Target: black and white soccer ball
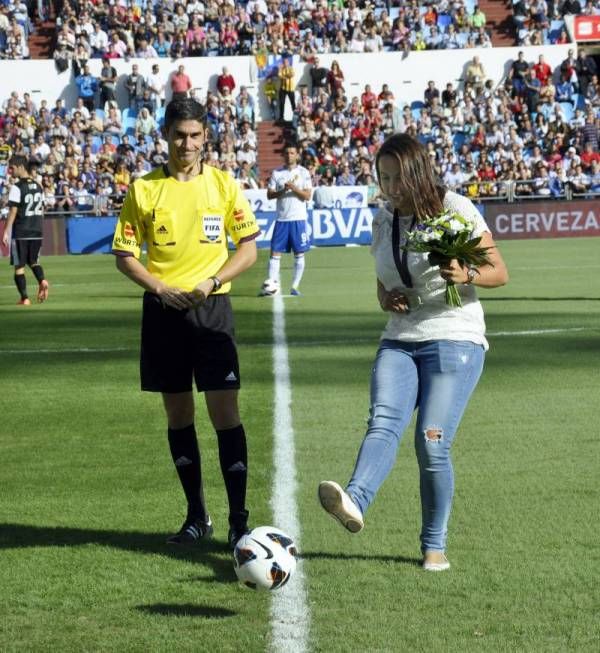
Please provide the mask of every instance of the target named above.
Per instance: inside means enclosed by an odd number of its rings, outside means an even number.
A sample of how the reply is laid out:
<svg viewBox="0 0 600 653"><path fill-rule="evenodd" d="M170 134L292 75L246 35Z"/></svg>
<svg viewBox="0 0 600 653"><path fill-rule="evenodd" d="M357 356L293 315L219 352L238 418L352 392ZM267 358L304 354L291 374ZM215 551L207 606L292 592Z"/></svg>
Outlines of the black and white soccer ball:
<svg viewBox="0 0 600 653"><path fill-rule="evenodd" d="M292 576L296 568L297 549L292 538L276 527L268 526L262 526L254 529L240 538L236 545L234 552L234 568L240 583L254 590L275 590L284 586Z"/></svg>
<svg viewBox="0 0 600 653"><path fill-rule="evenodd" d="M280 292L280 284L277 280L271 279L266 279L263 283L261 289L261 293L260 291L261 296L274 296Z"/></svg>

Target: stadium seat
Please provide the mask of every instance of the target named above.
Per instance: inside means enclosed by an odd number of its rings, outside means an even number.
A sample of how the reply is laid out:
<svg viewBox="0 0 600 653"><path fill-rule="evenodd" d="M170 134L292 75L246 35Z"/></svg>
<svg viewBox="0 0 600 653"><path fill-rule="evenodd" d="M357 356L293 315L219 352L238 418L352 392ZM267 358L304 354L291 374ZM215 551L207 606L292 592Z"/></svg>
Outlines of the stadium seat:
<svg viewBox="0 0 600 653"><path fill-rule="evenodd" d="M165 108L165 107L160 106L156 111L156 112L155 118L157 123L161 128L164 122Z"/></svg>
<svg viewBox="0 0 600 653"><path fill-rule="evenodd" d="M573 103L575 108L578 109L584 110L586 106L584 94L574 94L573 97Z"/></svg>
<svg viewBox="0 0 600 653"><path fill-rule="evenodd" d="M462 146L464 143L466 139L466 135L462 132L456 132L453 137L453 146L455 150L459 150Z"/></svg>
<svg viewBox="0 0 600 653"><path fill-rule="evenodd" d="M552 20L550 24L548 34L548 38L551 43L555 43L560 35L561 30L564 28L565 24L563 20Z"/></svg>
<svg viewBox="0 0 600 653"><path fill-rule="evenodd" d="M574 109L573 105L569 102L561 102L560 105L563 111L564 117L565 122L570 122L574 115Z"/></svg>
<svg viewBox="0 0 600 653"><path fill-rule="evenodd" d="M469 33L467 32L458 32L457 35L457 40L461 48L465 48L467 44L469 37Z"/></svg>
<svg viewBox="0 0 600 653"><path fill-rule="evenodd" d="M411 113L413 118L415 121L419 121L421 116L421 109L419 108L415 108L417 109L411 109Z"/></svg>
<svg viewBox="0 0 600 653"><path fill-rule="evenodd" d="M423 101L415 100L416 101L412 101L410 106L411 110L413 110L417 109L421 110L425 105Z"/></svg>
<svg viewBox="0 0 600 653"><path fill-rule="evenodd" d="M101 136L96 136L96 135L92 137L92 153L95 153L94 154L98 152L101 146L103 141Z"/></svg>
<svg viewBox="0 0 600 653"><path fill-rule="evenodd" d="M104 120L105 116L105 113L103 109L98 109L100 108L96 109L95 110L96 116L102 120Z"/></svg>

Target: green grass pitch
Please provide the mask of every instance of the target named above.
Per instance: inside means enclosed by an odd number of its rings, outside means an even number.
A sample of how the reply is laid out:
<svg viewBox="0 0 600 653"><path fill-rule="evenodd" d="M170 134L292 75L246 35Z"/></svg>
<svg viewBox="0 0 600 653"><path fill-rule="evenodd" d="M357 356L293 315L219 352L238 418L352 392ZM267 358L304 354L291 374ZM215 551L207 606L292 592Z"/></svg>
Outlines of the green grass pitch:
<svg viewBox="0 0 600 653"><path fill-rule="evenodd" d="M373 266L367 248L318 249L309 253L302 297L285 300L292 387L301 541L310 612L310 652L485 651L600 651L598 523L600 444L596 430L600 400L600 239L501 242L512 280L505 288L481 292L491 344L485 371L457 435L453 456L457 484L448 553L453 569L443 574L424 574L418 567L419 508L417 470L410 431L404 438L395 468L367 515L365 531L351 537L318 507L315 488L322 479L348 480L365 427L370 369L385 317L376 304ZM139 290L116 272L112 257L47 257L43 262L52 285L48 303L20 308L6 258L0 286L0 651L7 651L187 651L260 652L270 645L270 597L238 587L226 546L226 506L214 437L199 400L198 420L208 504L215 523L215 540L191 552L171 552L163 541L183 517L183 498L169 457L160 399L138 390ZM243 377L241 408L251 447L249 503L253 525L274 523L270 512L273 404L271 299L255 297L265 272L264 251L258 264L235 284L233 296ZM291 279L289 256L283 270L284 290Z"/></svg>

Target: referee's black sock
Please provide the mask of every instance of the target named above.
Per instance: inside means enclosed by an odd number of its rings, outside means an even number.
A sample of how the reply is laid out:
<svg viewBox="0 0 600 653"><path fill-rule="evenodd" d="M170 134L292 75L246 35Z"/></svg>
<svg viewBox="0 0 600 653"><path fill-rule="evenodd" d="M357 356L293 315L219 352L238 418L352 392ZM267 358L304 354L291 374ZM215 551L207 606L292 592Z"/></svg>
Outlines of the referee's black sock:
<svg viewBox="0 0 600 653"><path fill-rule="evenodd" d="M26 278L24 274L14 274L14 280L15 284L20 295L23 300L28 298L26 286Z"/></svg>
<svg viewBox="0 0 600 653"><path fill-rule="evenodd" d="M228 498L231 524L236 526L245 525L247 514L245 507L247 476L247 451L245 431L242 424L233 428L216 431L218 439L219 457L221 469L226 488Z"/></svg>
<svg viewBox="0 0 600 653"><path fill-rule="evenodd" d="M45 278L43 269L41 265L37 264L38 265L33 265L31 268L34 275L39 285Z"/></svg>
<svg viewBox="0 0 600 653"><path fill-rule="evenodd" d="M168 437L171 454L183 489L188 503L188 517L205 521L207 517L203 493L201 471L201 460L194 423L181 429L168 429Z"/></svg>

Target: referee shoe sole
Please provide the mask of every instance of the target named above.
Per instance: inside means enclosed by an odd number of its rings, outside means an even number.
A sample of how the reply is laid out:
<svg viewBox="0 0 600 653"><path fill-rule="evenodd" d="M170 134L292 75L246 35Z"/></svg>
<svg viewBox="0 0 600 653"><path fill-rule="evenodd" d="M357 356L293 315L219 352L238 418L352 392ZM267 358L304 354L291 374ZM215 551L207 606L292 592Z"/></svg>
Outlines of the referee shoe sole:
<svg viewBox="0 0 600 653"><path fill-rule="evenodd" d="M322 506L329 514L337 520L351 533L358 533L363 529L364 525L363 517L359 509L347 493L343 490L339 484L333 481L324 481L319 484L318 493L319 499Z"/></svg>

